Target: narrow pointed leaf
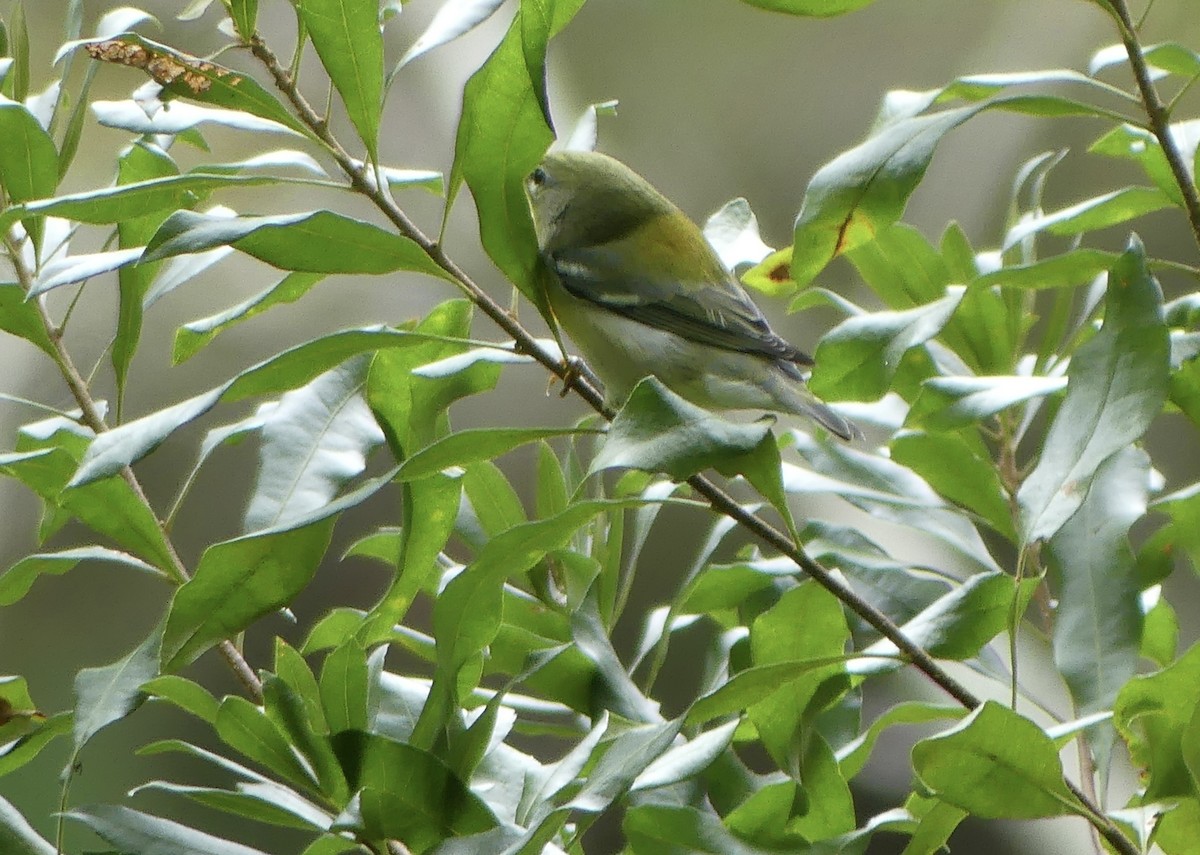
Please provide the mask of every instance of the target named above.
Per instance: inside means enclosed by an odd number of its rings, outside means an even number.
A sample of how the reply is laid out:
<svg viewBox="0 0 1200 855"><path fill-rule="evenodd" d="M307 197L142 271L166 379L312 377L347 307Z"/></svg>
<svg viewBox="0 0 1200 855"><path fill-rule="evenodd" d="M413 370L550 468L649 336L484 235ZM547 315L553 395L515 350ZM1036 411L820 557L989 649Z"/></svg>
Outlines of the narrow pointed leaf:
<svg viewBox="0 0 1200 855"><path fill-rule="evenodd" d="M52 195L58 182L58 155L53 141L31 113L20 103L0 103L0 180L10 201L17 203Z"/></svg>
<svg viewBox="0 0 1200 855"><path fill-rule="evenodd" d="M191 357L226 329L278 305L295 302L326 277L322 274L292 272L274 285L251 298L217 314L185 324L176 331L172 357L176 365Z"/></svg>
<svg viewBox="0 0 1200 855"><path fill-rule="evenodd" d="M99 668L85 668L77 674L75 681L76 704L74 726L74 744L76 753L101 729L125 717L139 706L145 697L141 690L142 685L157 675L161 632L156 628L139 646L116 662Z"/></svg>
<svg viewBox="0 0 1200 855"><path fill-rule="evenodd" d="M166 220L147 246L144 262L181 254L200 252L227 244L278 268L319 273L383 274L402 269L444 278L445 274L414 241L365 222L327 211L256 217L217 218L188 211L178 211Z"/></svg>
<svg viewBox="0 0 1200 855"><path fill-rule="evenodd" d="M365 3L360 0L302 0L298 5L300 16L325 70L340 95L349 116L373 161L376 159L383 89L383 41L378 19L377 3Z"/></svg>
<svg viewBox="0 0 1200 855"><path fill-rule="evenodd" d="M0 850L11 855L55 855L57 849L38 834L25 818L8 800L0 796Z"/></svg>
<svg viewBox="0 0 1200 855"><path fill-rule="evenodd" d="M425 53L451 41L470 31L489 18L502 4L504 0L447 0L440 7L428 26L407 50L398 63L393 74L408 63Z"/></svg>
<svg viewBox="0 0 1200 855"><path fill-rule="evenodd" d="M31 587L39 575L64 575L81 562L92 561L102 561L128 566L162 579L163 575L159 569L130 554L98 546L91 546L30 555L17 562L0 576L0 605L10 605L23 597Z"/></svg>
<svg viewBox="0 0 1200 855"><path fill-rule="evenodd" d="M1069 386L1048 435L1038 464L1017 493L1021 512L1021 536L1027 542L1051 537L1082 504L1096 471L1107 457L1140 438L1165 401L1169 379L1169 340L1162 313L1162 296L1158 284L1148 271L1142 245L1135 240L1110 272L1104 327L1076 353L1068 370Z"/></svg>
<svg viewBox="0 0 1200 855"><path fill-rule="evenodd" d="M260 463L244 522L246 532L282 526L329 503L351 479L363 472L368 454L385 440L362 396L369 360L358 356L284 396L262 419Z"/></svg>
<svg viewBox="0 0 1200 855"><path fill-rule="evenodd" d="M167 852L186 852L190 855L267 855L259 850L202 832L185 825L116 805L97 805L89 807L74 808L63 815L85 825L116 849L129 855L160 855Z"/></svg>

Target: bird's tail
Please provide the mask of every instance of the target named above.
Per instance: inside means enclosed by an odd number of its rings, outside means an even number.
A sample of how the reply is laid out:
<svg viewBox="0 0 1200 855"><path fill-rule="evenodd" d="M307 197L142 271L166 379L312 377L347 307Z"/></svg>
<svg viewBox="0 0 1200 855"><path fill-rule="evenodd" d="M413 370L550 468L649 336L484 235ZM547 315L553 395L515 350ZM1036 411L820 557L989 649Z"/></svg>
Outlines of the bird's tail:
<svg viewBox="0 0 1200 855"><path fill-rule="evenodd" d="M852 422L844 418L822 403L809 390L803 380L786 369L795 368L788 363L782 371L774 375L777 381L771 391L776 400L785 405L786 411L809 418L816 422L844 441L864 440L863 432Z"/></svg>

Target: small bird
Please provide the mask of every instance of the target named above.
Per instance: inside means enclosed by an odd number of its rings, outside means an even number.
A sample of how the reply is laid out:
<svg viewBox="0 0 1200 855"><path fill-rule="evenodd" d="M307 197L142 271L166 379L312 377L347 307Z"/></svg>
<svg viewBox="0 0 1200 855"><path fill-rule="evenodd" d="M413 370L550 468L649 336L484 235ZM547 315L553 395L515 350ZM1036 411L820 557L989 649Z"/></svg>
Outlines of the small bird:
<svg viewBox="0 0 1200 855"><path fill-rule="evenodd" d="M693 222L643 178L612 157L593 152L551 151L525 181L542 260L548 272L547 297L552 313L605 385L606 401L618 407L641 379L652 375L677 394L703 408L721 410L759 409L805 415L844 440L863 437L859 428L818 401L806 387L801 366L812 366L812 359L776 334Z"/></svg>

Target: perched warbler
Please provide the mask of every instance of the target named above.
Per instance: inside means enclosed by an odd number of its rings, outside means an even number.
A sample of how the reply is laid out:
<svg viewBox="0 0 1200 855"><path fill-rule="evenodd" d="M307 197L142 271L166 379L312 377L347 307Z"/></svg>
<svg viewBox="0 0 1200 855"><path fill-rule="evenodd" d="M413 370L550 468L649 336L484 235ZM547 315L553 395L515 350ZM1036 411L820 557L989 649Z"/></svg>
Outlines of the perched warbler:
<svg viewBox="0 0 1200 855"><path fill-rule="evenodd" d="M615 159L595 152L550 152L525 181L541 254L548 272L547 295L551 311L605 385L606 400L619 406L641 379L652 375L680 396L707 409L760 409L804 415L845 440L862 436L857 427L815 399L805 384L801 366L813 365L811 358L773 332L763 315L709 245L698 227L679 209L640 176Z"/></svg>

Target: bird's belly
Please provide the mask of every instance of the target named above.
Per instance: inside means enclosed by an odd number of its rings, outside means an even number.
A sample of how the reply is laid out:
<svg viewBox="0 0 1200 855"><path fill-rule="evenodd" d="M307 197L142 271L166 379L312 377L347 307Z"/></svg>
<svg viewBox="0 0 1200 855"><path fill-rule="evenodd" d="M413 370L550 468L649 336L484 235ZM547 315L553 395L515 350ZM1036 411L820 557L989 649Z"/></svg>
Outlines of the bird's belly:
<svg viewBox="0 0 1200 855"><path fill-rule="evenodd" d="M701 406L720 409L773 408L773 398L758 384L747 380L770 372L772 368L766 359L698 344L681 337L592 305L564 293L551 300L562 326L606 387L606 399L618 407L641 379L653 375L674 392Z"/></svg>

